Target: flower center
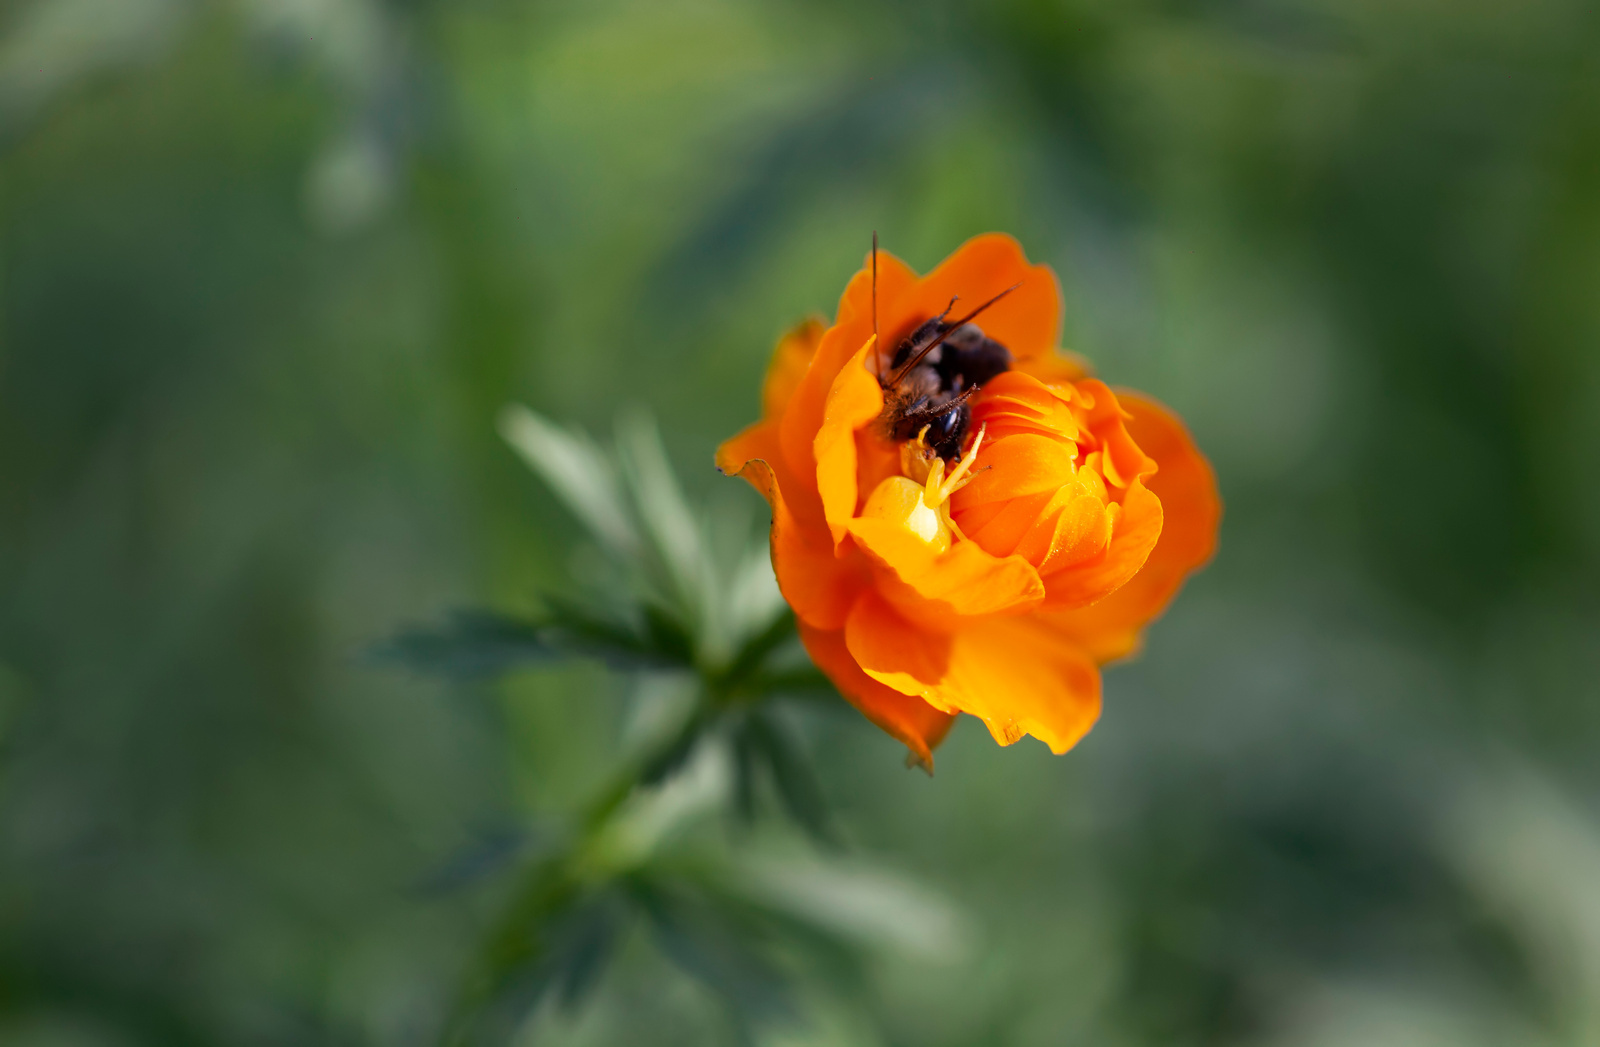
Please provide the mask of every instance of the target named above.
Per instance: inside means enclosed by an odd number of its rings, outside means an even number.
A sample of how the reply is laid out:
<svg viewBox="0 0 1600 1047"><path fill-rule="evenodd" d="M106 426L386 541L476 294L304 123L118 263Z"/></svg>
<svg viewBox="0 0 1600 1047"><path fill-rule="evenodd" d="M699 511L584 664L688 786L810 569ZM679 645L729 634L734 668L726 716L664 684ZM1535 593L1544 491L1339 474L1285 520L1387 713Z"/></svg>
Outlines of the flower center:
<svg viewBox="0 0 1600 1047"><path fill-rule="evenodd" d="M940 552L949 548L953 537L965 538L950 516L950 497L974 479L972 469L987 430L981 427L967 451L947 474L945 461L936 455L926 442L927 426L912 440L902 446L902 461L906 474L886 478L875 488L863 507L862 516L895 521Z"/></svg>

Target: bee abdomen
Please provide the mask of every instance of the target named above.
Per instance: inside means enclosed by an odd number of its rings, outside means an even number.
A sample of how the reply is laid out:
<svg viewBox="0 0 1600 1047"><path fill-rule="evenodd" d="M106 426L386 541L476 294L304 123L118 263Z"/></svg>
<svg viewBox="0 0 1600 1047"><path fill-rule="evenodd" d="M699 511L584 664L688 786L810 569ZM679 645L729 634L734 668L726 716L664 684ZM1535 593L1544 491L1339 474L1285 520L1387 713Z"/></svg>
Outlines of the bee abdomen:
<svg viewBox="0 0 1600 1047"><path fill-rule="evenodd" d="M943 387L955 387L959 378L961 388L979 387L1010 368L1014 358L1004 345L988 337L974 324L969 323L951 334L939 348L944 351L937 365Z"/></svg>

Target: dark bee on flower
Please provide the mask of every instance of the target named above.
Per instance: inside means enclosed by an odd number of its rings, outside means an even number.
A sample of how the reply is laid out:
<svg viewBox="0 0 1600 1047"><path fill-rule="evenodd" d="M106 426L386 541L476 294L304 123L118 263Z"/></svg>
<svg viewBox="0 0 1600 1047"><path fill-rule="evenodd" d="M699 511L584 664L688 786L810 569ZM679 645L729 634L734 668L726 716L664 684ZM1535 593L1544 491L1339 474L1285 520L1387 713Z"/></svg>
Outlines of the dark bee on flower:
<svg viewBox="0 0 1600 1047"><path fill-rule="evenodd" d="M921 323L897 344L886 368L880 369L879 380L885 391L885 421L891 438L899 443L921 437L924 443L949 464L959 457L971 423L970 399L987 381L1011 368L1012 355L1004 345L988 336L971 320L1009 293L1008 289L959 319L947 320L955 301L939 314Z"/></svg>

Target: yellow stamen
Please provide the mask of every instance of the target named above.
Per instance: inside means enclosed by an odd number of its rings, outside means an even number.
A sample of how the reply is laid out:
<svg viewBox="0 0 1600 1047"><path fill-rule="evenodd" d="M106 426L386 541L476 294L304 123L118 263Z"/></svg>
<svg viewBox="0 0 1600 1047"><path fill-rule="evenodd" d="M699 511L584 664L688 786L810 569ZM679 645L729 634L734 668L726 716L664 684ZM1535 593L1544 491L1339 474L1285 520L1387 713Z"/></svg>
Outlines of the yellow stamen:
<svg viewBox="0 0 1600 1047"><path fill-rule="evenodd" d="M930 507L938 507L973 479L975 475L971 470L983 441L986 430L985 426L980 429L968 451L964 454L948 477L944 477L944 464L942 459L936 460L930 469L925 500Z"/></svg>
<svg viewBox="0 0 1600 1047"><path fill-rule="evenodd" d="M943 459L935 458L929 465L929 469L925 484L924 502L931 507L937 507L941 502L941 487L944 476L945 467Z"/></svg>

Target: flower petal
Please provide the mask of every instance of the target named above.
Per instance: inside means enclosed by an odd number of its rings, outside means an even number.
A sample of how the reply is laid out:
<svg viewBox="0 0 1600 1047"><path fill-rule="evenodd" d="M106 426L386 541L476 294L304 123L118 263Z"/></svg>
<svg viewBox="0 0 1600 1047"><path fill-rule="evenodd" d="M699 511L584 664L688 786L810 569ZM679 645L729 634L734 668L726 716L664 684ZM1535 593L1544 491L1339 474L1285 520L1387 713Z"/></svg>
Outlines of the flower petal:
<svg viewBox="0 0 1600 1047"><path fill-rule="evenodd" d="M801 620L821 629L840 629L859 590L870 583L869 566L859 551L852 549L839 558L819 515L809 523L797 517L788 493L804 486L787 471L781 456L778 423L770 420L755 424L718 448L717 465L725 474L742 476L767 499L772 509L771 556L780 591Z"/></svg>
<svg viewBox="0 0 1600 1047"><path fill-rule="evenodd" d="M1086 359L1069 351L1058 349L1049 353L1043 353L1016 361L1012 373L1024 373L1046 384L1064 384L1078 381L1092 375L1092 368Z"/></svg>
<svg viewBox="0 0 1600 1047"><path fill-rule="evenodd" d="M774 419L780 417L788 406L811 364L825 328L825 322L812 316L786 333L779 341L775 349L763 384L762 397L764 419Z"/></svg>
<svg viewBox="0 0 1600 1047"><path fill-rule="evenodd" d="M868 590L860 595L852 606L844 626L845 641L851 655L863 671L872 678L902 693L925 698L937 707L949 712L959 711L959 707L934 695L950 672L951 632L922 628L907 620L878 593Z"/></svg>
<svg viewBox="0 0 1600 1047"><path fill-rule="evenodd" d="M945 552L938 552L906 526L894 521L862 517L848 521L848 531L859 548L886 570L878 583L919 618L928 616L973 615L1022 610L1041 602L1047 590L1036 569L1020 556L993 557L973 541L955 541Z"/></svg>
<svg viewBox="0 0 1600 1047"><path fill-rule="evenodd" d="M935 707L979 716L999 743L1007 746L1027 733L1041 739L1057 754L1067 751L1092 727L1100 712L1100 676L1090 657L1060 633L1031 616L995 616L962 620L952 633L938 633L914 627L877 594L868 591L857 600L846 623L844 637L850 653L866 674L897 690L919 696Z"/></svg>
<svg viewBox="0 0 1600 1047"><path fill-rule="evenodd" d="M1142 480L1135 480L1122 501L1120 514L1115 520L1110 541L1099 555L1078 563L1065 563L1061 568L1043 575L1047 592L1042 610L1063 610L1087 606L1110 595L1137 575L1158 541L1163 526L1163 509L1161 501L1145 487Z"/></svg>
<svg viewBox="0 0 1600 1047"><path fill-rule="evenodd" d="M866 675L847 651L843 630L823 631L801 623L799 631L803 643L814 662L829 678L844 697L872 722L906 745L921 766L931 773L933 768L932 750L943 740L954 720L954 715L935 708L922 699L895 690Z"/></svg>
<svg viewBox="0 0 1600 1047"><path fill-rule="evenodd" d="M985 442L978 452L972 480L954 495L953 502L957 513L993 502L1003 502L1019 497L1053 491L1074 478L1077 471L1075 461L1076 447L1068 440L1030 433L1020 433Z"/></svg>
<svg viewBox="0 0 1600 1047"><path fill-rule="evenodd" d="M777 426L772 420L765 419L749 426L720 445L715 456L716 468L725 475L734 476L742 475L745 464L753 460L770 458L778 453ZM767 491L751 476L745 477L767 498Z"/></svg>
<svg viewBox="0 0 1600 1047"><path fill-rule="evenodd" d="M913 287L906 297L882 298L900 326L914 325L944 310L952 297L960 296L953 316L962 315L1015 285L1015 289L975 320L986 334L1004 344L1018 362L1053 355L1058 340L1062 298L1054 272L1046 265L1030 265L1018 241L1007 235L990 233L969 240ZM886 325L883 330L886 338L897 329Z"/></svg>
<svg viewBox="0 0 1600 1047"><path fill-rule="evenodd" d="M1148 477L1156 471L1156 462L1144 453L1127 429L1126 423L1130 416L1111 389L1096 379L1087 379L1078 385L1078 390L1093 399L1093 406L1088 410L1087 427L1099 442L1101 454L1101 470L1108 481L1119 488L1127 487L1135 477Z"/></svg>
<svg viewBox="0 0 1600 1047"><path fill-rule="evenodd" d="M1118 392L1120 402L1132 415L1127 428L1142 450L1157 462L1160 470L1147 480L1151 492L1160 499L1164 517L1160 537L1141 570L1131 580L1091 607L1047 614L1044 619L1103 663L1135 652L1141 630L1165 609L1182 585L1187 575L1210 559L1214 551L1222 508L1213 471L1179 419L1159 402L1126 390Z"/></svg>
<svg viewBox="0 0 1600 1047"><path fill-rule="evenodd" d="M1159 540L1164 517L1161 501L1144 483L1157 470L1157 464L1141 448L1126 427L1130 416L1114 393L1099 380L1086 379L1076 387L1094 401L1087 413L1087 427L1100 448L1086 456L1085 470L1099 469L1109 487L1122 492L1110 542L1099 555L1074 562L1073 557L1063 557L1058 568L1045 570L1047 593L1044 610L1065 610L1086 606L1106 597L1136 576Z"/></svg>
<svg viewBox="0 0 1600 1047"><path fill-rule="evenodd" d="M845 542L849 521L855 516L859 502L857 431L871 424L883 410L883 392L877 380L867 369L866 361L876 347L870 336L837 374L828 396L823 417L814 439L813 450L816 467L816 479L824 513L836 547Z"/></svg>
<svg viewBox="0 0 1600 1047"><path fill-rule="evenodd" d="M1118 508L1105 503L1102 489L1097 491L1092 483L1070 483L1057 490L1040 516L1040 526L1034 527L1021 539L1015 551L1039 567L1042 577L1077 566L1101 554L1113 539L1115 522L1123 516ZM1086 469L1079 477L1089 481L1097 479Z"/></svg>
<svg viewBox="0 0 1600 1047"><path fill-rule="evenodd" d="M782 450L792 471L799 476L814 476L815 464L813 450L814 440L822 424L827 399L839 372L872 333L872 279L869 267L863 267L851 280L840 300L835 324L822 335L810 365L789 402L782 423ZM904 294L916 281L916 275L904 262L881 250L878 254L878 304L881 319L885 303Z"/></svg>

